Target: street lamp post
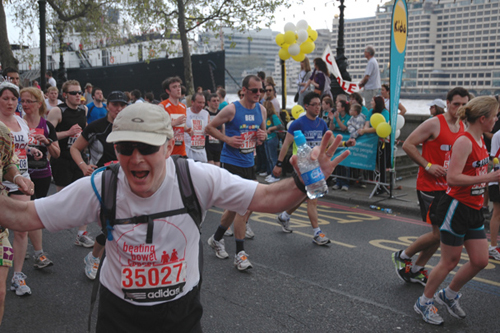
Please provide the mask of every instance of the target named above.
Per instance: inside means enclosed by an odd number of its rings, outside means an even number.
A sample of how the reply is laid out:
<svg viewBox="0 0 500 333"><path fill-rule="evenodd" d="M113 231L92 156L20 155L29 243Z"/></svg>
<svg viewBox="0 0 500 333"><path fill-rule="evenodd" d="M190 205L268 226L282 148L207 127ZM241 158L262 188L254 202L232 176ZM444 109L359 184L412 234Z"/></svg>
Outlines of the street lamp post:
<svg viewBox="0 0 500 333"><path fill-rule="evenodd" d="M339 21L338 37L337 46L336 52L337 54L335 58L336 62L341 74L342 78L347 81L352 81L351 77L347 70L348 65L347 58L344 52L345 51L344 44L344 11L345 7L344 2L346 0L339 0L340 2L339 8L340 12ZM335 82L332 86L332 91L334 96L344 92L342 88Z"/></svg>
<svg viewBox="0 0 500 333"><path fill-rule="evenodd" d="M46 27L46 0L39 0L40 22L40 83L42 91L45 91L46 85L46 77L45 77L47 61L46 50L46 33L45 35Z"/></svg>

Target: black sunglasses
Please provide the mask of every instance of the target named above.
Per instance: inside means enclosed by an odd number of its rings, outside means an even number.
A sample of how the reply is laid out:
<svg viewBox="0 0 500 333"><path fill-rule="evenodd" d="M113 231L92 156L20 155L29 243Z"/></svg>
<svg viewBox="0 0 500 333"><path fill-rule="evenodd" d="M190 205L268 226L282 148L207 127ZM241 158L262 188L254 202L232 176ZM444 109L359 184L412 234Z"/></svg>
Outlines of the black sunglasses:
<svg viewBox="0 0 500 333"><path fill-rule="evenodd" d="M248 89L247 87L247 90L254 94L257 94L260 90L260 93L264 93L266 92L265 89L262 88L258 89L260 88Z"/></svg>
<svg viewBox="0 0 500 333"><path fill-rule="evenodd" d="M120 154L126 156L130 156L132 155L134 150L137 149L141 155L150 155L155 153L158 152L161 146L155 146L143 143L133 142L119 142L115 144L116 151Z"/></svg>
<svg viewBox="0 0 500 333"><path fill-rule="evenodd" d="M68 94L73 95L82 95L83 92L81 91L69 91Z"/></svg>

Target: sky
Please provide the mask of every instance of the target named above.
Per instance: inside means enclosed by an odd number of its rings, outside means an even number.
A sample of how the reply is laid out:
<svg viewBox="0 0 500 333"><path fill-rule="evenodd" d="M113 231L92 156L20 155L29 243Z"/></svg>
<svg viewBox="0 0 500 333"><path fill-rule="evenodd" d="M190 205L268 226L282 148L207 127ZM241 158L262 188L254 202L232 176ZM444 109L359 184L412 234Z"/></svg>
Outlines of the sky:
<svg viewBox="0 0 500 333"><path fill-rule="evenodd" d="M303 0L307 4L298 5L294 5L288 9L282 9L275 12L276 22L271 26L271 30L283 32L284 25L288 22L296 23L300 20L305 19L314 30L319 29L332 29L332 21L335 14L339 14L339 8L340 2L337 0ZM345 0L345 19L358 18L375 16L377 5L383 3L379 0ZM9 16L8 7L7 10L7 26L9 37L9 43L14 44L19 43L19 30L14 26L12 17Z"/></svg>

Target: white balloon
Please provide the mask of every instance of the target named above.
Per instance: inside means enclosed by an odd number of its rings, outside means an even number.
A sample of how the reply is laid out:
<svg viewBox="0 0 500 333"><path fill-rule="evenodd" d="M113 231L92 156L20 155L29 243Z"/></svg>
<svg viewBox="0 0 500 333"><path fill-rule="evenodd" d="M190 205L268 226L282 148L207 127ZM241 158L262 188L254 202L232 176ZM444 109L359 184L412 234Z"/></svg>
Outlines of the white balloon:
<svg viewBox="0 0 500 333"><path fill-rule="evenodd" d="M299 118L306 115L306 113L304 110L299 116Z"/></svg>
<svg viewBox="0 0 500 333"><path fill-rule="evenodd" d="M286 126L287 130L288 130L290 126L293 122L293 120L292 120L288 122Z"/></svg>
<svg viewBox="0 0 500 333"><path fill-rule="evenodd" d="M308 34L307 30L302 29L297 31L298 38L297 39L297 43L300 44L307 40L308 38Z"/></svg>
<svg viewBox="0 0 500 333"><path fill-rule="evenodd" d="M398 113L397 120L396 129L399 130L404 126L405 122L405 120L403 116L399 114Z"/></svg>
<svg viewBox="0 0 500 333"><path fill-rule="evenodd" d="M296 42L288 47L288 51L291 56L295 56L299 54L300 52L300 47Z"/></svg>
<svg viewBox="0 0 500 333"><path fill-rule="evenodd" d="M399 137L401 133L399 129L397 131L396 129L395 135L395 139L399 139L397 138Z"/></svg>
<svg viewBox="0 0 500 333"><path fill-rule="evenodd" d="M308 24L306 20L301 20L299 21L298 21L296 26L297 30L306 30L307 32Z"/></svg>
<svg viewBox="0 0 500 333"><path fill-rule="evenodd" d="M284 29L285 33L287 31L294 31L295 33L296 29L296 28L294 24L290 22L289 22L285 24ZM307 30L307 27L306 28Z"/></svg>

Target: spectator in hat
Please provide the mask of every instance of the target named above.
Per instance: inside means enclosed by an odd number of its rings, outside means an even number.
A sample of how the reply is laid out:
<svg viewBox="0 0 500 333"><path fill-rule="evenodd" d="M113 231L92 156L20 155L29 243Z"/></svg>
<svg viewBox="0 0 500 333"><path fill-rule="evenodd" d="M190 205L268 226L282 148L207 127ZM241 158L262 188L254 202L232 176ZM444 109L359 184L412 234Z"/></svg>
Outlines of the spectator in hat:
<svg viewBox="0 0 500 333"><path fill-rule="evenodd" d="M436 99L426 105L430 106L430 110L431 116L436 116L444 113L445 111L446 106L445 102L441 99Z"/></svg>
<svg viewBox="0 0 500 333"><path fill-rule="evenodd" d="M88 104L93 102L93 97L92 93L93 89L93 85L91 83L87 83L85 86L85 91L83 97L85 97L86 100Z"/></svg>

